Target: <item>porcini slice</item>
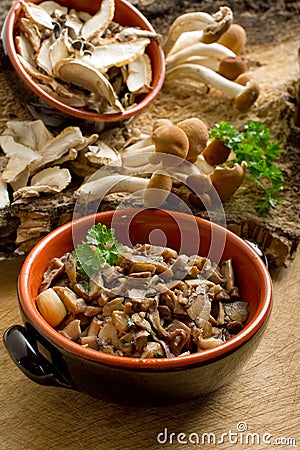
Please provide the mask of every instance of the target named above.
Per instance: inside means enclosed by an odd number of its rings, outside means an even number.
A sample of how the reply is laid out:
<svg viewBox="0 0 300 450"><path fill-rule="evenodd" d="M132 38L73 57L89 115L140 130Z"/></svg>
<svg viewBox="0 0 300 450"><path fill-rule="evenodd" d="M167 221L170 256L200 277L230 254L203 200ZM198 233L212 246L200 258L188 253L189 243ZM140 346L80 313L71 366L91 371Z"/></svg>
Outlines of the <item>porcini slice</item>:
<svg viewBox="0 0 300 450"><path fill-rule="evenodd" d="M78 86L82 87L95 94L96 98L103 98L108 101L110 105L114 108L116 112L124 112L124 109L117 96L112 86L105 76L91 66L88 65L78 60L68 58L61 61L55 66L55 71L61 79L69 83L72 83Z"/></svg>
<svg viewBox="0 0 300 450"><path fill-rule="evenodd" d="M50 15L41 7L40 6L30 2L26 2L22 0L20 2L20 3L26 17L27 18L36 24L37 26L47 28L51 30L54 28L54 24L52 19Z"/></svg>
<svg viewBox="0 0 300 450"><path fill-rule="evenodd" d="M103 141L98 140L95 145L91 145L85 155L86 158L90 164L96 167L102 167L108 165L111 167L120 166L121 164L121 158L119 153L108 145Z"/></svg>
<svg viewBox="0 0 300 450"><path fill-rule="evenodd" d="M71 175L68 169L55 166L43 170L39 172L34 176L32 177L30 186L25 186L15 191L13 195L14 200L21 198L39 197L41 193L51 194L55 194L60 192L64 190L68 185L71 181Z"/></svg>
<svg viewBox="0 0 300 450"><path fill-rule="evenodd" d="M7 188L7 184L0 179L0 210L10 205L10 201L8 192Z"/></svg>
<svg viewBox="0 0 300 450"><path fill-rule="evenodd" d="M90 56L84 56L82 60L100 71L105 72L112 66L120 67L125 65L135 60L144 53L145 49L150 42L149 38L144 38L133 41L125 42L113 42L109 44L105 45L96 46L94 50Z"/></svg>
<svg viewBox="0 0 300 450"><path fill-rule="evenodd" d="M47 12L50 16L53 14L59 14L59 16L64 15L62 14L67 14L68 10L68 8L63 6L58 3L54 1L48 0L44 1L39 5L39 6Z"/></svg>
<svg viewBox="0 0 300 450"><path fill-rule="evenodd" d="M40 153L41 159L37 163L33 164L33 170L37 171L36 170L52 162L57 160L67 153L69 149L78 147L84 143L84 138L79 127L67 127L58 135L41 148Z"/></svg>
<svg viewBox="0 0 300 450"><path fill-rule="evenodd" d="M114 0L102 0L100 8L97 13L84 23L81 30L81 35L85 40L89 40L96 36L96 35L100 36L108 26L112 20L114 16L115 4Z"/></svg>
<svg viewBox="0 0 300 450"><path fill-rule="evenodd" d="M126 82L129 91L133 93L137 92L141 93L142 92L148 92L151 87L152 75L151 62L149 57L147 54L143 54L133 61L128 64L128 76Z"/></svg>
<svg viewBox="0 0 300 450"><path fill-rule="evenodd" d="M25 178L22 177L22 184L25 185L29 176L29 168L35 163L41 161L41 156L28 147L15 141L12 136L2 135L0 138L0 144L4 153L9 157L7 165L4 169L1 176L2 181L9 183L13 183L17 181L21 175L25 172Z"/></svg>

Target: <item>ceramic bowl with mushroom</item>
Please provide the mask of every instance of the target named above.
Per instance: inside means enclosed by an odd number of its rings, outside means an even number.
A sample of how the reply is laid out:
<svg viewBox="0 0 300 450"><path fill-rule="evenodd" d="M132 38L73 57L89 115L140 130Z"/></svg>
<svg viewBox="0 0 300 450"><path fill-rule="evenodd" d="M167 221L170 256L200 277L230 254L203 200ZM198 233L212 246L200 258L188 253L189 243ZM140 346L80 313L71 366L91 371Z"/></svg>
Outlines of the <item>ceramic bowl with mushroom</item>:
<svg viewBox="0 0 300 450"><path fill-rule="evenodd" d="M101 0L83 2L79 0L62 0L58 2L36 0L32 2L17 0L10 9L2 30L2 42L5 56L2 63L7 72L12 67L8 77L14 84L16 95L22 99L34 117L43 118L51 126L76 121L80 123L96 123L100 129L107 124L111 126L128 121L151 104L160 92L164 80L165 68L164 56L160 41L160 37L149 22L135 7L125 0Z"/></svg>
<svg viewBox="0 0 300 450"><path fill-rule="evenodd" d="M116 211L107 211L79 218L53 231L41 240L27 256L20 272L18 286L18 296L24 324L11 326L4 334L4 342L13 360L30 379L40 384L69 388L103 399L124 402L157 402L189 400L211 392L234 379L258 346L268 323L272 302L272 282L264 262L245 241L221 226L189 214L164 210L142 209L121 209ZM96 223L114 230L117 241L126 247L113 276L111 270L93 279L93 287L90 286L90 299L83 293L85 282L78 282L69 257ZM62 315L57 321L47 307L48 302L41 298L42 293L53 291L62 307ZM142 299L136 283L147 284L149 288ZM237 303L242 304L243 325L235 316L238 310ZM54 272L60 271L61 280L51 287L53 278L59 279ZM162 248L163 259L157 255L157 248ZM70 293L70 281L76 292ZM108 288L108 279L113 282L113 287ZM190 297L185 296L187 291L193 292ZM232 324L224 330L225 322ZM126 286L130 279L131 289ZM64 300L64 306L58 296Z"/></svg>

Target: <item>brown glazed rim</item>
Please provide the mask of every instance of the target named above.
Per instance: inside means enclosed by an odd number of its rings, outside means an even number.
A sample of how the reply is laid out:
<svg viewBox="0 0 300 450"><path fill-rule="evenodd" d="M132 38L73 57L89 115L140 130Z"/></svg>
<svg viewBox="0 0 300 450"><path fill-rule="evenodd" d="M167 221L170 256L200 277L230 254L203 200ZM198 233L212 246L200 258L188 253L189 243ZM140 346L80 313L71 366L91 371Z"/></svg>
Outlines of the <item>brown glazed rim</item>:
<svg viewBox="0 0 300 450"><path fill-rule="evenodd" d="M236 235L226 229L227 234L234 243L240 247L243 252L247 253L259 273L261 292L261 299L256 312L254 316L241 332L237 335L218 347L182 357L151 359L129 358L118 356L110 355L87 348L85 348L61 335L46 322L39 313L31 296L29 287L31 266L39 259L49 243L59 235L72 233L74 223L79 225L92 217L98 221L100 216L103 220L113 217L114 211L107 211L94 215L86 216L64 225L56 229L40 240L27 256L21 269L18 282L18 292L20 305L29 321L38 332L63 352L68 352L77 357L122 369L157 371L177 369L185 369L189 367L206 364L222 358L236 350L248 341L257 333L267 320L271 310L272 302L272 282L268 270L260 258L249 245ZM193 216L199 225L207 223L211 226L224 230L221 226L212 223L198 217ZM162 217L167 213L162 210L158 210L154 213ZM153 219L153 211L149 210L149 220ZM188 214L176 213L178 217L184 217Z"/></svg>
<svg viewBox="0 0 300 450"><path fill-rule="evenodd" d="M33 81L31 76L26 71L18 59L14 43L14 29L16 17L21 7L20 0L16 0L9 12L5 21L4 36L5 42L10 60L14 68L24 83L38 96L55 108L69 115L85 120L91 121L112 122L123 121L128 119L141 112L155 100L163 85L165 74L165 59L163 49L158 41L152 41L149 45L153 51L152 59L155 58L155 62L158 66L155 75L151 91L144 96L136 105L122 113L100 114L81 110L67 105L54 98L42 89ZM155 31L151 24L141 13L138 9L125 0L116 0L116 7L120 7L130 15L137 18L137 22L146 30L151 31Z"/></svg>

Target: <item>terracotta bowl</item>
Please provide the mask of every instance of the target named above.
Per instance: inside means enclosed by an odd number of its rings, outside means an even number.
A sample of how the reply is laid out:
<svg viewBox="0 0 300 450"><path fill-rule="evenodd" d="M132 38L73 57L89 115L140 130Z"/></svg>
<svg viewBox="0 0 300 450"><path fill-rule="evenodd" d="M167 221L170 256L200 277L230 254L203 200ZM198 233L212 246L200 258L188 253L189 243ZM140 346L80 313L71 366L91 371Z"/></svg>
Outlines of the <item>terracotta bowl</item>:
<svg viewBox="0 0 300 450"><path fill-rule="evenodd" d="M213 391L234 379L237 373L257 348L265 330L271 310L272 298L272 285L269 273L265 265L255 251L239 237L220 226L188 214L171 211L155 210L121 210L104 212L84 217L62 226L43 238L27 256L20 272L18 284L19 303L25 325L15 325L5 331L4 339L7 349L15 363L30 379L40 384L66 387L106 400L126 402L158 402L188 400ZM233 259L242 298L250 303L250 313L248 321L244 329L219 347L190 355L172 358L144 359L113 356L82 347L66 338L53 329L42 317L36 308L35 301L43 273L53 257L59 257L74 248L74 242L78 243L84 238L88 229L95 223L99 221L115 229L117 239L126 244L147 243L170 246L183 253L207 256L216 262L229 258Z"/></svg>
<svg viewBox="0 0 300 450"><path fill-rule="evenodd" d="M47 93L36 84L32 78L25 70L17 57L14 37L16 33L16 25L22 13L20 0L16 0L9 12L2 29L2 61L3 71L10 72L10 80L17 97L24 103L35 118L43 118L46 124L53 125L74 124L74 119L79 125L94 123L100 129L116 126L130 120L140 113L152 103L159 93L163 84L165 73L165 62L164 55L161 45L157 40L153 41L147 46L146 51L150 58L152 66L152 88L150 92L139 96L137 104L123 113L103 114L87 111L66 105ZM150 31L154 31L153 27L141 12L125 0L115 0L115 11L114 20L124 26L138 27ZM65 6L93 14L98 10L102 0L85 1L81 0L60 0L57 2ZM15 78L9 69L12 67L17 75ZM38 4L42 0L32 0L32 2Z"/></svg>

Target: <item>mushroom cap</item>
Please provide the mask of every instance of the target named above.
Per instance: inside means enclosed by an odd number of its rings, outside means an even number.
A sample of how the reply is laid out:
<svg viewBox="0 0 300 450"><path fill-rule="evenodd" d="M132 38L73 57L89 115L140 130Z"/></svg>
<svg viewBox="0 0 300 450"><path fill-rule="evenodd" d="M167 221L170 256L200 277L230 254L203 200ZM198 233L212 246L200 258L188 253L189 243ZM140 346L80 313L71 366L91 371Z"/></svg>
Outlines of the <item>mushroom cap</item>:
<svg viewBox="0 0 300 450"><path fill-rule="evenodd" d="M234 103L236 108L240 111L245 111L249 109L253 104L259 96L260 90L259 86L257 82L250 80L246 85L244 90L239 94L235 97Z"/></svg>
<svg viewBox="0 0 300 450"><path fill-rule="evenodd" d="M237 77L234 81L239 84L245 86L246 86L247 83L253 79L251 73L249 72L244 72L237 76Z"/></svg>
<svg viewBox="0 0 300 450"><path fill-rule="evenodd" d="M230 198L236 191L242 183L244 178L247 166L246 162L243 161L240 165L236 163L232 168L224 167L216 167L214 171L210 176L210 179L218 194L221 200L224 201Z"/></svg>
<svg viewBox="0 0 300 450"><path fill-rule="evenodd" d="M205 159L210 165L215 165L224 163L227 159L231 151L230 148L225 145L223 141L216 139L212 139L202 152L202 155Z"/></svg>
<svg viewBox="0 0 300 450"><path fill-rule="evenodd" d="M188 138L189 144L188 155L187 153L186 159L190 162L195 162L198 156L203 150L206 146L209 138L209 134L208 129L205 123L201 120L197 118L189 118L178 123L177 126L182 129Z"/></svg>
<svg viewBox="0 0 300 450"><path fill-rule="evenodd" d="M220 63L219 68L219 73L226 78L230 80L232 80L236 79L239 75L247 71L247 66L243 59L239 56L233 57L228 56L223 59Z"/></svg>
<svg viewBox="0 0 300 450"><path fill-rule="evenodd" d="M168 165L172 166L176 166L181 164L182 160L185 160L188 153L189 145L189 141L187 136L182 129L175 125L162 125L154 130L152 137L153 142L155 145L155 150L156 152L151 159L151 163L157 163L161 162ZM175 158L167 157L171 155L177 157Z"/></svg>
<svg viewBox="0 0 300 450"><path fill-rule="evenodd" d="M230 25L228 29L218 40L218 42L231 50L238 55L239 54L243 51L246 45L247 41L247 35L245 29L240 25L235 23Z"/></svg>
<svg viewBox="0 0 300 450"><path fill-rule="evenodd" d="M159 127L165 125L173 125L172 121L168 119L161 118L156 120L155 120L152 127L152 131L156 130Z"/></svg>

